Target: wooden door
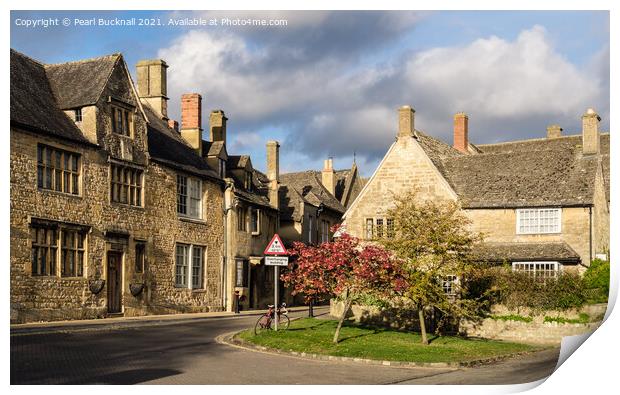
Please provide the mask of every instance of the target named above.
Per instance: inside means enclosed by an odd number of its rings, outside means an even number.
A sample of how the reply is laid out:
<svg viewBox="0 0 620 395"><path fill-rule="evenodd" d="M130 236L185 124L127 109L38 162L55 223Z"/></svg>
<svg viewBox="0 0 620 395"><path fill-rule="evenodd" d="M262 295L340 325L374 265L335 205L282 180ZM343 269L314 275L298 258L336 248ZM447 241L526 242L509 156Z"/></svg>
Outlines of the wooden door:
<svg viewBox="0 0 620 395"><path fill-rule="evenodd" d="M108 313L120 313L122 310L121 306L122 288L122 280L121 276L122 272L122 254L118 252L108 252L107 262L108 260L108 271L107 276L108 288Z"/></svg>

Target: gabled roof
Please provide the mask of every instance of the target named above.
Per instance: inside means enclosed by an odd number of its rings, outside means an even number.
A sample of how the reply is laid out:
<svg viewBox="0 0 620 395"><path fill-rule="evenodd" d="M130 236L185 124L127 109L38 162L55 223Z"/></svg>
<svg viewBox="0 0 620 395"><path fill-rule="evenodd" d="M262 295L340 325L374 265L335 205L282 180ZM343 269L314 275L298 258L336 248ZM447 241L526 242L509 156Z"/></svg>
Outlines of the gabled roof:
<svg viewBox="0 0 620 395"><path fill-rule="evenodd" d="M121 57L121 53L114 54L95 58L66 63L45 65L45 70L57 103L61 109L68 109L91 105L95 104L101 95L114 67Z"/></svg>
<svg viewBox="0 0 620 395"><path fill-rule="evenodd" d="M251 169L251 166L252 168L250 156L248 155L229 155L228 158L227 165L227 169L245 169L248 165L249 164Z"/></svg>
<svg viewBox="0 0 620 395"><path fill-rule="evenodd" d="M335 196L330 193L322 184L321 179L321 172L317 171L305 171L301 172L281 174L280 179L281 187L280 200L281 219L300 219L301 204L308 203L317 206L322 205L327 208L340 213L344 213L346 209Z"/></svg>
<svg viewBox="0 0 620 395"><path fill-rule="evenodd" d="M184 141L179 133L169 127L168 125L145 100L142 100L142 106L147 117L148 125L147 131L149 152L152 160L167 166L201 177L222 181L218 174L207 163L206 159L203 158Z"/></svg>
<svg viewBox="0 0 620 395"><path fill-rule="evenodd" d="M204 140L202 141L203 151L203 156L214 157L227 158L228 156L226 151L226 147L223 141L217 141L213 142Z"/></svg>
<svg viewBox="0 0 620 395"><path fill-rule="evenodd" d="M464 208L487 208L585 205L593 203L595 176L601 158L605 180L609 180L609 166L607 166L609 153L609 134L601 134L601 156L586 156L582 154L581 135L560 137L555 139L536 139L497 144L477 145L478 153L463 154L448 145L417 131L417 139L421 146L458 196Z"/></svg>
<svg viewBox="0 0 620 395"><path fill-rule="evenodd" d="M76 125L58 106L46 74L44 65L12 49L10 53L10 118L12 123L58 137L78 142L90 144Z"/></svg>

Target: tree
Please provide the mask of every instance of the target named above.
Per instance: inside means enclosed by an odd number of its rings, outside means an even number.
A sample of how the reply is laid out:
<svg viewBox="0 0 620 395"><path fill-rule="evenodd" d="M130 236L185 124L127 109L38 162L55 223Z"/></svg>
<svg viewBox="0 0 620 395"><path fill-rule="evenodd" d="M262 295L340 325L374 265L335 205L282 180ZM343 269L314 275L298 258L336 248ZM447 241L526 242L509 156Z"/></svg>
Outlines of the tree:
<svg viewBox="0 0 620 395"><path fill-rule="evenodd" d="M344 307L334 334L333 343L338 343L340 331L353 302L363 295L370 294L381 297L392 294L395 290L404 289L404 283L400 269L402 265L394 259L393 255L380 246L372 245L361 246L358 239L345 233L333 241L324 243L319 246L310 246L296 241L288 253L297 260L290 270L280 277L288 286L292 287L292 294L302 294L307 302L319 295L329 294L333 296L339 296L343 298ZM337 231L337 226L332 231Z"/></svg>
<svg viewBox="0 0 620 395"><path fill-rule="evenodd" d="M475 264L470 259L471 250L476 243L482 240L482 236L469 230L470 221L461 211L459 205L452 201L420 199L415 190L400 196L395 196L395 206L388 211L388 217L393 218L394 231L390 231L390 237L378 239L380 243L402 260L404 264L403 270L407 285L403 297L413 302L418 311L422 340L422 344L428 344L426 325L425 308L433 308L438 310L446 317L471 317L479 307L476 297L468 297L464 290L469 271L475 270Z"/></svg>

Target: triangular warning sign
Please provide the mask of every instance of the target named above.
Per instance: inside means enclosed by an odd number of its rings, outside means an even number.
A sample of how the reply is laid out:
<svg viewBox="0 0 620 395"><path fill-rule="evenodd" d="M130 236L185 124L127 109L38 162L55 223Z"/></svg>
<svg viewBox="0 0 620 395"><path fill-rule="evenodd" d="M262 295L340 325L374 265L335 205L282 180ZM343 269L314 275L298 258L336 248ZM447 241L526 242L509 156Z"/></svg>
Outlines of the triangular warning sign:
<svg viewBox="0 0 620 395"><path fill-rule="evenodd" d="M272 239L267 246L264 252L265 255L287 255L287 251L285 248L283 243L278 234L274 234L273 238Z"/></svg>

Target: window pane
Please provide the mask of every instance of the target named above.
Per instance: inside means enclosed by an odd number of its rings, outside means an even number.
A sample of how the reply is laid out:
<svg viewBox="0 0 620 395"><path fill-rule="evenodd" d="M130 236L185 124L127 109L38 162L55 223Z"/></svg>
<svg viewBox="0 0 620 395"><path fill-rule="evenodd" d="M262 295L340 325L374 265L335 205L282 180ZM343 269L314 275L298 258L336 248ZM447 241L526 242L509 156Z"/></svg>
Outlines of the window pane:
<svg viewBox="0 0 620 395"><path fill-rule="evenodd" d="M202 276L203 268L203 251L201 247L194 246L192 253L192 288L199 289L203 287L202 279L203 275Z"/></svg>

